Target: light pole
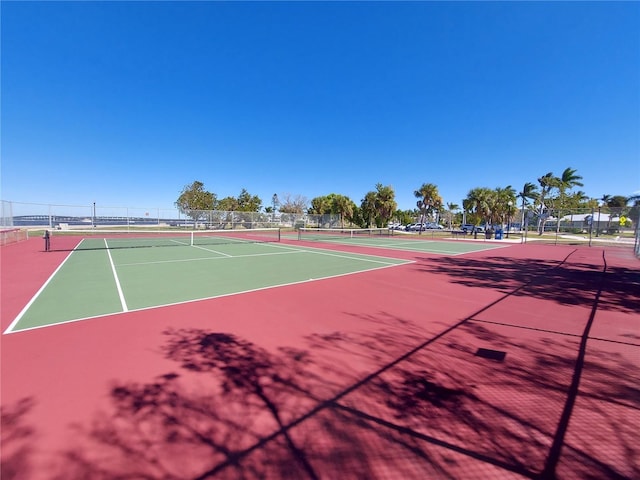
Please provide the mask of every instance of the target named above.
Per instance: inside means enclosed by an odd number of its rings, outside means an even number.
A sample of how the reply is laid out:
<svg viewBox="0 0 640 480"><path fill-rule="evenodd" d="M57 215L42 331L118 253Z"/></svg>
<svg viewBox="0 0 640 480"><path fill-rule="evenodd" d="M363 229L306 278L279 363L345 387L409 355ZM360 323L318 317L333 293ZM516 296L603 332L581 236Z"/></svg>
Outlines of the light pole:
<svg viewBox="0 0 640 480"><path fill-rule="evenodd" d="M272 197L272 203L273 207L272 212L272 222L275 222L275 217L276 209L279 203L279 200L277 194L274 194Z"/></svg>
<svg viewBox="0 0 640 480"><path fill-rule="evenodd" d="M509 236L510 228L511 210L513 203L510 199L508 202L508 209L507 228L506 237L508 240Z"/></svg>
<svg viewBox="0 0 640 480"><path fill-rule="evenodd" d="M596 237L599 237L600 222L601 212L602 203L599 200L598 205L598 218L596 228Z"/></svg>
<svg viewBox="0 0 640 480"><path fill-rule="evenodd" d="M593 203L591 209L591 214L589 222L589 247L593 246L592 245L592 236L593 230L594 216L594 212Z"/></svg>

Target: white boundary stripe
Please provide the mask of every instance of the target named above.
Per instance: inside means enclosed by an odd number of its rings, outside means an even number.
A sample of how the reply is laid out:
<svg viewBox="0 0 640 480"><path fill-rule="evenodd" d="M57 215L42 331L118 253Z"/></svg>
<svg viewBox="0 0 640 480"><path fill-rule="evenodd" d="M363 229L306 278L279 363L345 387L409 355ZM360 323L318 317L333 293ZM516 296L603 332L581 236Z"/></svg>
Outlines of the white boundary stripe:
<svg viewBox="0 0 640 480"><path fill-rule="evenodd" d="M11 323L3 333L4 334L11 333L13 329L21 319L27 311L55 276L71 256L75 250L72 250L63 261L50 276L17 316Z"/></svg>
<svg viewBox="0 0 640 480"><path fill-rule="evenodd" d="M115 267L114 263L112 258L110 248L109 250L108 246L106 238L104 241L112 271L117 289L121 304L124 312L128 311L128 309L120 283Z"/></svg>
<svg viewBox="0 0 640 480"><path fill-rule="evenodd" d="M376 263L381 263L387 265L399 265L409 263L414 263L414 261L402 259L365 254L346 252L341 252L342 254L335 253L337 251L307 246L301 247L293 247L285 245L277 245L273 244L272 246L289 250L296 252L303 252L349 259L365 261ZM400 261L400 264L373 259L387 259L391 261Z"/></svg>
<svg viewBox="0 0 640 480"><path fill-rule="evenodd" d="M146 265L200 261L210 261L264 256L285 255L304 253L309 253L319 255L323 255L375 263L381 263L387 265L395 265L394 261L400 261L406 263L411 263L408 260L364 254L344 252L339 254L332 250L323 249L312 247L302 247L304 248L268 243L268 247L278 248L286 250L282 252L258 253L254 254L234 255L225 255L225 257L203 257L187 259L171 260L163 260L148 262L123 263L118 265L119 267L128 266ZM202 249L214 253L222 253L204 248ZM388 258L389 262L381 260Z"/></svg>
<svg viewBox="0 0 640 480"><path fill-rule="evenodd" d="M214 253L227 257L231 257L233 256L216 250L207 248L197 245L190 245L194 248L196 248L200 249Z"/></svg>
<svg viewBox="0 0 640 480"><path fill-rule="evenodd" d="M121 312L104 314L65 321L44 325L22 329L15 332L6 332L9 333L17 333L72 323L88 320L113 316L122 315L126 313L130 313L174 306L220 298L254 292L300 284L357 274L414 263L416 261L405 261L404 263L398 264L390 264L382 266L373 267L368 269L358 271L339 274L318 278L280 284L266 286L248 290L217 295L190 300L134 309L125 312Z"/></svg>
<svg viewBox="0 0 640 480"><path fill-rule="evenodd" d="M418 248L408 248L411 247L418 247L417 242L425 242L426 246L430 243L446 243L435 240L407 240L403 239L393 243L387 244L363 243L339 241L339 239L332 242L327 241L327 243L332 243L338 245L364 247L408 251L420 253L428 253L443 254L453 256L501 248L507 248L513 246L507 244L503 245L491 244L493 245L483 248L477 248L473 250L462 252L446 250L440 250L432 248L426 249L426 250ZM486 243L479 243L475 245L489 245Z"/></svg>
<svg viewBox="0 0 640 480"><path fill-rule="evenodd" d="M235 256L227 255L224 257L203 257L186 259L166 260L162 260L147 262L123 263L118 265L119 267L126 266L149 265L171 263L194 262L224 260L238 258L283 255L290 255L298 253L305 253L304 249L297 251L275 252L254 254L236 255ZM212 253L218 253L213 251L212 251Z"/></svg>

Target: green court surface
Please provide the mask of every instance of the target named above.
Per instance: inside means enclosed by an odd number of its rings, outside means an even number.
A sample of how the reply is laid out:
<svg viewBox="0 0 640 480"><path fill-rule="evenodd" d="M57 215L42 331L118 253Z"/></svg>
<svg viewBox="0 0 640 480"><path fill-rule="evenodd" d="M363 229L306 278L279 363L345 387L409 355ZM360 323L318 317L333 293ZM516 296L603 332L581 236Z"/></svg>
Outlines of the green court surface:
<svg viewBox="0 0 640 480"><path fill-rule="evenodd" d="M13 332L108 315L205 299L389 267L410 263L406 260L293 246L275 243L246 243L203 246L199 245L146 248L128 248L73 250L55 272L9 326L5 333Z"/></svg>
<svg viewBox="0 0 640 480"><path fill-rule="evenodd" d="M446 255L455 255L490 249L503 248L509 246L509 244L500 245L500 244L481 241L467 241L433 240L429 238L425 238L416 234L402 235L389 235L353 236L353 237L337 235L325 235L313 236L312 233L306 237L304 235L301 239L307 241L367 247L371 247L398 250L441 254Z"/></svg>

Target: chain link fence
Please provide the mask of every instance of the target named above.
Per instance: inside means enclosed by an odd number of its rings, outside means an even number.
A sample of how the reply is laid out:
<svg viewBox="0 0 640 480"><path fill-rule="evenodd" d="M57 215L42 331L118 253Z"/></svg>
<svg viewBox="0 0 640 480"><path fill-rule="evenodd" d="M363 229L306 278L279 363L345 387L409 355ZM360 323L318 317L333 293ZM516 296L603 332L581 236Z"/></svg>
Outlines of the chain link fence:
<svg viewBox="0 0 640 480"><path fill-rule="evenodd" d="M98 205L61 205L14 202L1 200L1 209L0 226L4 228L14 227L31 229L40 228L56 229L102 227L176 227L192 229L224 229L277 227L284 228L316 227L321 228L354 227L346 222L342 222L339 215L326 215L250 212L208 210L193 210L185 213L175 209L128 207L114 207Z"/></svg>
<svg viewBox="0 0 640 480"><path fill-rule="evenodd" d="M358 228L336 215L326 215L225 211L210 210L182 212L175 208L110 207L95 204L87 205L61 205L13 202L1 200L0 228L57 229L98 227L121 228L156 228L215 229L287 228L296 229L301 227L314 228ZM555 244L578 244L620 246L633 249L640 258L640 206L618 208L603 207L596 209L535 212L528 210L515 212L503 225L493 225L490 229L494 232L501 231L500 239L519 242L539 242ZM452 225L452 230L430 231L432 237L450 237L461 225ZM499 239L494 233L493 240Z"/></svg>

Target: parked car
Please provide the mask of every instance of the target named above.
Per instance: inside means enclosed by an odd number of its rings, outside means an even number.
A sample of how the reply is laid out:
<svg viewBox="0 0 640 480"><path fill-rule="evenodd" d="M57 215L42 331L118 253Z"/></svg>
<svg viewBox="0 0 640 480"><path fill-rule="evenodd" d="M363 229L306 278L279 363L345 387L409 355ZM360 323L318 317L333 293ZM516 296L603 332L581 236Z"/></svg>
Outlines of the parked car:
<svg viewBox="0 0 640 480"><path fill-rule="evenodd" d="M466 233L475 233L473 232L483 233L484 231L484 227L482 226L478 226L470 224L465 224L461 225L461 230Z"/></svg>
<svg viewBox="0 0 640 480"><path fill-rule="evenodd" d="M423 231L429 228L426 223L414 223L416 224L411 224L409 231Z"/></svg>
<svg viewBox="0 0 640 480"><path fill-rule="evenodd" d="M444 227L443 226L433 222L428 222L430 223L427 223L425 228L428 229L444 229Z"/></svg>

